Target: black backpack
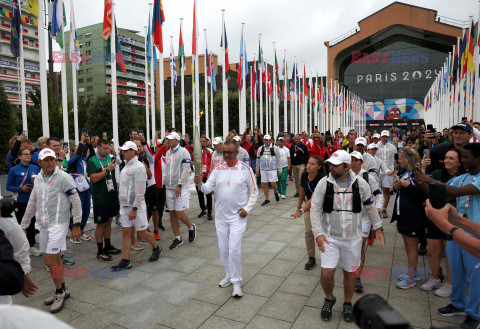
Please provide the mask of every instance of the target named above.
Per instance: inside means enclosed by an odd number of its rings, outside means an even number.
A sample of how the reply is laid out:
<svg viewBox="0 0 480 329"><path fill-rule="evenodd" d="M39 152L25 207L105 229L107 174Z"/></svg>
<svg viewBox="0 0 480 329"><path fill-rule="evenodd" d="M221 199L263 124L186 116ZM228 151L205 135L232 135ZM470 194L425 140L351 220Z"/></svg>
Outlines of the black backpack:
<svg viewBox="0 0 480 329"><path fill-rule="evenodd" d="M275 155L274 147L273 144L270 150L272 156L276 156ZM262 146L262 150L260 152L260 157L264 154L265 148L265 146Z"/></svg>
<svg viewBox="0 0 480 329"><path fill-rule="evenodd" d="M335 191L332 183L327 181L327 185L323 205L323 213L331 213L333 210L334 197ZM355 180L352 186L352 192L336 192L339 193L353 193L353 202L352 213L360 213L362 209L362 204L359 189L358 180ZM342 211L347 211L345 210L339 210Z"/></svg>

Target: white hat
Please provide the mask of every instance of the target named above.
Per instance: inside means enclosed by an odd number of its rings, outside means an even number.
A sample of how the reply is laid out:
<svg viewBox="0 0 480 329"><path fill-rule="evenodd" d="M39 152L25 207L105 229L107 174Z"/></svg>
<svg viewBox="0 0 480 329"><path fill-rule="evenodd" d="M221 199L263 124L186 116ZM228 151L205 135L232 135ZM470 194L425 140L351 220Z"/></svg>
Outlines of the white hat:
<svg viewBox="0 0 480 329"><path fill-rule="evenodd" d="M367 150L368 150L372 149L377 148L377 144L373 143L372 143L367 146Z"/></svg>
<svg viewBox="0 0 480 329"><path fill-rule="evenodd" d="M325 160L328 162L334 165L339 165L343 163L348 164L352 163L351 162L351 157L349 153L343 150L339 150L335 152L334 152L328 160Z"/></svg>
<svg viewBox="0 0 480 329"><path fill-rule="evenodd" d="M138 147L137 146L134 142L130 141L128 141L124 143L122 147L120 147L121 150L126 151L132 149L136 151L138 151Z"/></svg>
<svg viewBox="0 0 480 329"><path fill-rule="evenodd" d="M163 144L161 139L158 139L155 144L156 147L158 147L162 145Z"/></svg>
<svg viewBox="0 0 480 329"><path fill-rule="evenodd" d="M44 148L39 154L38 160L43 160L48 157L52 157L56 159L56 155L54 151L48 148Z"/></svg>
<svg viewBox="0 0 480 329"><path fill-rule="evenodd" d="M175 139L179 141L181 140L179 139L181 139L179 134L175 132L171 132L170 134L166 136L166 138L171 140Z"/></svg>
<svg viewBox="0 0 480 329"><path fill-rule="evenodd" d="M367 144L368 144L366 139L363 137L358 137L355 141L355 145L361 144L365 146L367 146Z"/></svg>
<svg viewBox="0 0 480 329"><path fill-rule="evenodd" d="M267 135L264 136L264 140L271 140L271 136L267 134Z"/></svg>
<svg viewBox="0 0 480 329"><path fill-rule="evenodd" d="M363 156L360 152L356 151L352 151L354 152L350 153L351 157L354 157L358 159L363 161Z"/></svg>
<svg viewBox="0 0 480 329"><path fill-rule="evenodd" d="M240 136L235 136L234 135L233 140L235 140L239 142L243 141L242 140Z"/></svg>
<svg viewBox="0 0 480 329"><path fill-rule="evenodd" d="M276 139L278 140L284 140L284 137L281 137L281 136Z"/></svg>
<svg viewBox="0 0 480 329"><path fill-rule="evenodd" d="M373 138L380 138L380 135L378 133L374 133L376 134L373 134Z"/></svg>
<svg viewBox="0 0 480 329"><path fill-rule="evenodd" d="M388 130L384 130L381 132L381 136L385 136L389 137L390 135L389 131Z"/></svg>
<svg viewBox="0 0 480 329"><path fill-rule="evenodd" d="M221 137L215 137L212 142L213 145L217 145L223 143L223 141Z"/></svg>

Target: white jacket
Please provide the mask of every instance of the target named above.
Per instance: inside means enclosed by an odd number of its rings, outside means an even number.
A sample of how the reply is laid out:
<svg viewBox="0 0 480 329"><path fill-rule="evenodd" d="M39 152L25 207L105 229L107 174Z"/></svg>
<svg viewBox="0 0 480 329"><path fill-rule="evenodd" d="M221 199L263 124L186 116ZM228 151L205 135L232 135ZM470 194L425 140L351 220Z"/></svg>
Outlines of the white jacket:
<svg viewBox="0 0 480 329"><path fill-rule="evenodd" d="M256 170L262 170L266 171L271 170L282 170L282 151L276 146L272 144L268 149L265 145L259 146L257 153ZM274 151L274 156L271 155L271 151L272 147ZM263 154L261 153L264 149Z"/></svg>
<svg viewBox="0 0 480 329"><path fill-rule="evenodd" d="M132 160L128 161L120 173L119 188L119 201L121 206L128 207L139 207L145 203L145 195L147 176L145 167L143 163L139 162L136 156Z"/></svg>
<svg viewBox="0 0 480 329"><path fill-rule="evenodd" d="M395 154L397 153L397 149L396 148L393 144L389 143L384 144L380 141L377 145L377 150L376 157L377 157L383 161L389 170L394 170L395 162Z"/></svg>
<svg viewBox="0 0 480 329"><path fill-rule="evenodd" d="M189 187L191 167L190 169L191 157L188 151L184 148L179 145L174 150L170 149L166 152L166 156L165 163L166 163L165 172L166 172L164 184L167 189L173 189L180 184L182 185L182 190Z"/></svg>
<svg viewBox="0 0 480 329"><path fill-rule="evenodd" d="M15 260L19 263L25 275L31 272L31 268L29 252L29 244L25 234L15 218L11 217L0 217L0 229L4 232L6 237L12 245L14 253L13 255Z"/></svg>
<svg viewBox="0 0 480 329"><path fill-rule="evenodd" d="M250 162L250 158L248 153L243 147L239 146L239 152L237 158L237 160L241 161L249 166L251 166Z"/></svg>

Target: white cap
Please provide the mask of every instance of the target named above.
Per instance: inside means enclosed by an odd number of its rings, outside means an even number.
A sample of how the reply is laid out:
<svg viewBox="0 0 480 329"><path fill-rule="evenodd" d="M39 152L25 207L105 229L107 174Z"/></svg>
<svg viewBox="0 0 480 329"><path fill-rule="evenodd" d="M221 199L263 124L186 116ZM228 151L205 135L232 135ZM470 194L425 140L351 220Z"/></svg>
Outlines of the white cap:
<svg viewBox="0 0 480 329"><path fill-rule="evenodd" d="M367 146L367 144L368 144L366 139L363 137L358 137L355 141L355 145L361 144L365 146Z"/></svg>
<svg viewBox="0 0 480 329"><path fill-rule="evenodd" d="M39 154L38 160L43 160L48 157L52 157L56 159L57 158L55 152L52 150L48 148L44 148Z"/></svg>
<svg viewBox="0 0 480 329"><path fill-rule="evenodd" d="M372 143L367 146L367 150L368 150L372 149L377 148L377 144L373 143Z"/></svg>
<svg viewBox="0 0 480 329"><path fill-rule="evenodd" d="M223 143L223 141L221 137L215 137L212 142L213 145L217 145Z"/></svg>
<svg viewBox="0 0 480 329"><path fill-rule="evenodd" d="M350 153L351 157L354 157L358 159L363 161L363 156L360 152L356 151L352 151L354 152Z"/></svg>
<svg viewBox="0 0 480 329"><path fill-rule="evenodd" d="M271 136L267 134L267 135L264 136L264 140L271 140Z"/></svg>
<svg viewBox="0 0 480 329"><path fill-rule="evenodd" d="M235 140L239 142L243 141L242 140L240 136L235 136L234 135L233 140Z"/></svg>
<svg viewBox="0 0 480 329"><path fill-rule="evenodd" d="M124 143L123 146L120 147L121 150L126 151L132 149L136 151L138 151L138 147L137 146L134 142L130 141L128 141Z"/></svg>
<svg viewBox="0 0 480 329"><path fill-rule="evenodd" d="M380 135L378 133L374 133L376 134L373 134L373 138L380 138Z"/></svg>
<svg viewBox="0 0 480 329"><path fill-rule="evenodd" d="M175 132L171 132L170 134L166 136L166 138L171 140L175 139L179 141L181 140L179 139L181 139L179 134Z"/></svg>
<svg viewBox="0 0 480 329"><path fill-rule="evenodd" d="M348 164L352 163L351 162L351 157L349 153L343 150L339 150L335 152L334 152L328 160L325 160L328 162L334 165L339 165L343 163Z"/></svg>
<svg viewBox="0 0 480 329"><path fill-rule="evenodd" d="M155 146L158 147L162 145L163 144L161 139L158 139L156 142Z"/></svg>
<svg viewBox="0 0 480 329"><path fill-rule="evenodd" d="M390 135L389 131L388 130L384 130L381 132L381 136L385 136L389 137Z"/></svg>
<svg viewBox="0 0 480 329"><path fill-rule="evenodd" d="M278 140L284 140L284 137L281 137L281 136L276 139Z"/></svg>

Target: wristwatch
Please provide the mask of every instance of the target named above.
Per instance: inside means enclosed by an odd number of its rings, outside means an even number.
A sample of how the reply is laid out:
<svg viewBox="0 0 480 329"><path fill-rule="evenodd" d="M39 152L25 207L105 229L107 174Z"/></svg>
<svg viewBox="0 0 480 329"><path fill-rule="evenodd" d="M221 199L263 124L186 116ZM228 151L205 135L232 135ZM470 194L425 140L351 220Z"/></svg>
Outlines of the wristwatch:
<svg viewBox="0 0 480 329"><path fill-rule="evenodd" d="M300 208L299 211L302 216L304 213L304 212L303 208Z"/></svg>
<svg viewBox="0 0 480 329"><path fill-rule="evenodd" d="M63 162L63 159L56 159L57 162Z"/></svg>
<svg viewBox="0 0 480 329"><path fill-rule="evenodd" d="M82 226L81 225L81 223L79 222L75 223L74 222L73 226L78 227Z"/></svg>
<svg viewBox="0 0 480 329"><path fill-rule="evenodd" d="M182 184L178 184L177 186L181 188L183 187Z"/></svg>
<svg viewBox="0 0 480 329"><path fill-rule="evenodd" d="M137 211L139 209L136 207L132 207L132 210Z"/></svg>
<svg viewBox="0 0 480 329"><path fill-rule="evenodd" d="M453 239L453 234L457 229L458 231L459 227L455 226L447 233L447 237L446 237L448 241L452 241Z"/></svg>
<svg viewBox="0 0 480 329"><path fill-rule="evenodd" d="M107 174L107 176L110 172L110 170L108 168L106 169L105 170Z"/></svg>

